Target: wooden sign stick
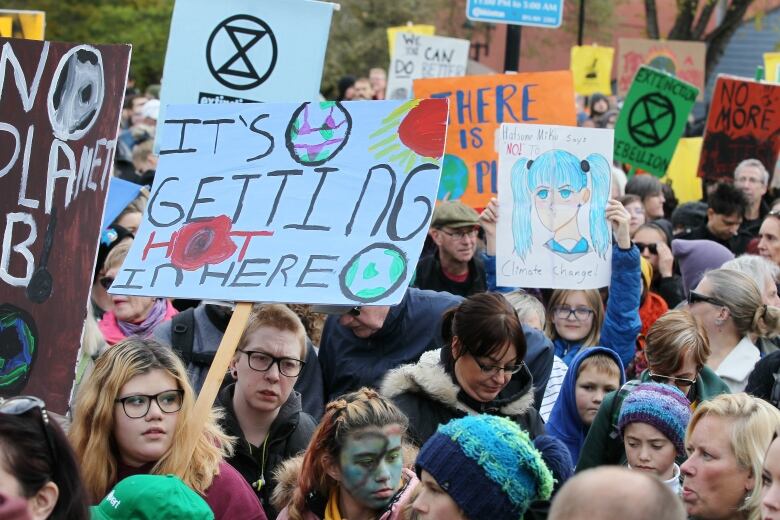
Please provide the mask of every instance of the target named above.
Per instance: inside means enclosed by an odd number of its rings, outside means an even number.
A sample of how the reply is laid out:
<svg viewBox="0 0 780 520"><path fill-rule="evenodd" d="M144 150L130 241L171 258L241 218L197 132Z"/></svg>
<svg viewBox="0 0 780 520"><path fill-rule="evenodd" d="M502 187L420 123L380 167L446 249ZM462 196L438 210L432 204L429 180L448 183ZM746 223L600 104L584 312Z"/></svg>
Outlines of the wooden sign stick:
<svg viewBox="0 0 780 520"><path fill-rule="evenodd" d="M184 465L189 463L196 446L197 441L201 434L208 418L231 360L235 352L240 338L247 324L253 304L249 302L239 302L236 306L207 375L191 415L184 437L186 451L189 455L185 460ZM179 468L178 474L184 474L186 468Z"/></svg>

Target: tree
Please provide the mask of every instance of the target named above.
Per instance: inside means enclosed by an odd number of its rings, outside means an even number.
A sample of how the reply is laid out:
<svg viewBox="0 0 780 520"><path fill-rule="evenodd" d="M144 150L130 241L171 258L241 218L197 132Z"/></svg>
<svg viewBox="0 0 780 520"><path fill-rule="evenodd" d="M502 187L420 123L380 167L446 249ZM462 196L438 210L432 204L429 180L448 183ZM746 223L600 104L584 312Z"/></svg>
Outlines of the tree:
<svg viewBox="0 0 780 520"><path fill-rule="evenodd" d="M706 67L707 77L714 72L715 67L722 56L729 41L742 22L747 11L754 0L727 0L727 4L721 23L706 35L706 29L715 10L720 2L716 0L677 0L677 15L674 25L667 35L667 39L703 41L707 44L706 57ZM645 0L647 34L649 38L658 39L659 33L656 0Z"/></svg>

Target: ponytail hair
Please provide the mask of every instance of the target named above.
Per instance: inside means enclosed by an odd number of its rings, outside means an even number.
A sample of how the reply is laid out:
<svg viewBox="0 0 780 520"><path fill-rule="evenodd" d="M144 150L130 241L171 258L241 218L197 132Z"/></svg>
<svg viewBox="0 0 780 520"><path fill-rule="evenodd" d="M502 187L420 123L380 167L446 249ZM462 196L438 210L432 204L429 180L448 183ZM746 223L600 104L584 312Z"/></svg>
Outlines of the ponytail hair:
<svg viewBox="0 0 780 520"><path fill-rule="evenodd" d="M722 268L707 272L704 276L710 283L712 287L711 296L722 302L728 308L739 335L745 336L751 333L760 336L775 336L780 334L780 308L763 304L760 290L752 278L745 273L731 269Z"/></svg>

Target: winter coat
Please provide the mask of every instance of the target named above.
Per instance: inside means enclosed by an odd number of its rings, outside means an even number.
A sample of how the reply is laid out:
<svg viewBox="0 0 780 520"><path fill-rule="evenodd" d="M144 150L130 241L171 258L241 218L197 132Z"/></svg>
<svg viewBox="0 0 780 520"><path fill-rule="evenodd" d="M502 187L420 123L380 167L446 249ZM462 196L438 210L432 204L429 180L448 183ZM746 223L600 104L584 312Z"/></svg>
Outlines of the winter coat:
<svg viewBox="0 0 780 520"><path fill-rule="evenodd" d="M588 432L588 425L584 424L578 412L576 400L576 383L581 364L586 359L596 354L607 355L613 359L620 372L620 378L619 387L625 383L625 376L620 359L614 351L600 346L580 350L571 363L565 377L557 400L552 410L549 421L546 425L547 434L557 438L565 444L569 451L573 464L579 459L580 451Z"/></svg>
<svg viewBox="0 0 780 520"><path fill-rule="evenodd" d="M455 377L445 367L447 362L443 358L443 349L425 353L416 364L405 365L388 373L381 386L381 393L392 400L409 418L409 426L408 435L411 441L421 447L440 425L464 416L485 413L505 417L512 420L529 433L532 438L544 433L543 421L533 406L534 396L530 371L525 367L513 376L509 383L492 403L480 403L469 397L457 383Z"/></svg>
<svg viewBox="0 0 780 520"><path fill-rule="evenodd" d="M444 276L438 250L433 255L420 259L416 269L413 286L422 289L447 292L466 297L486 290L485 271L481 260L475 255L468 263L468 277L462 282L454 281Z"/></svg>
<svg viewBox="0 0 780 520"><path fill-rule="evenodd" d="M245 438L234 410L233 403L235 384L231 384L220 392L216 404L225 408L225 415L220 422L222 429L229 435L238 438L234 455L227 460L243 477L252 487L269 519L273 520L278 512L271 506L270 497L276 483L273 474L283 461L305 450L316 426L314 419L302 411L300 394L293 391L287 400L281 407L276 418L271 425L265 446L252 446Z"/></svg>
<svg viewBox="0 0 780 520"><path fill-rule="evenodd" d="M772 391L776 383L776 375L780 370L780 351L775 351L763 357L756 363L754 368L748 379L745 391L751 395L765 400L771 403L772 399Z"/></svg>
<svg viewBox="0 0 780 520"><path fill-rule="evenodd" d="M633 245L631 249L625 250L613 246L611 279L604 321L601 331L599 344L616 352L619 356L625 369L633 359L637 337L641 330L641 320L639 314L642 285L639 249ZM569 365L582 347L582 342L570 342L560 337L554 340L555 354Z"/></svg>
<svg viewBox="0 0 780 520"><path fill-rule="evenodd" d="M626 464L626 458L622 439L616 433L613 423L613 419L619 412L622 402L617 392L612 392L606 395L590 428L580 453L580 458L576 465L576 472L603 465L612 464ZM710 368L705 366L698 374L697 379L689 396L693 409L700 402L710 399L718 395L730 393L729 387ZM650 382L650 370L645 370L639 377L640 382Z"/></svg>

